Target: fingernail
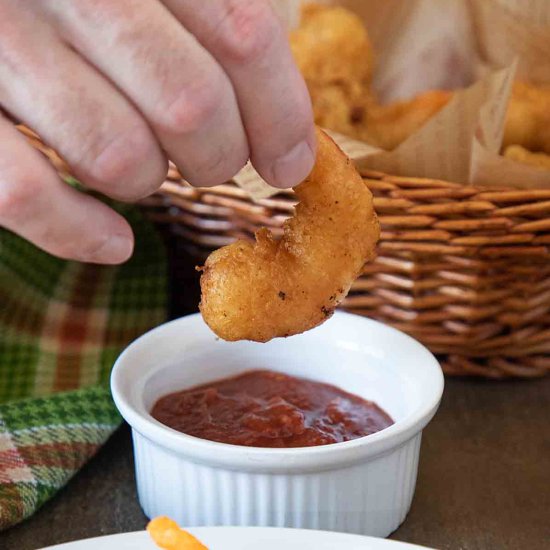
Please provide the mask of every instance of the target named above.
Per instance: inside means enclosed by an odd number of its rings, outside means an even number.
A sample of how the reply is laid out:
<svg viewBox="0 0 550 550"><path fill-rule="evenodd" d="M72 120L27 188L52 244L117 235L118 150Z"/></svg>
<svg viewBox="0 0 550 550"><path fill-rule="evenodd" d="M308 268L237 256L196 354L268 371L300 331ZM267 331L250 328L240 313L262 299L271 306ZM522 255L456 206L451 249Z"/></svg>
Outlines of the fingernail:
<svg viewBox="0 0 550 550"><path fill-rule="evenodd" d="M272 172L274 180L273 184L278 187L284 189L294 187L300 183L308 176L312 169L315 161L315 156L310 144L306 141L302 141L274 163L272 168Z"/></svg>
<svg viewBox="0 0 550 550"><path fill-rule="evenodd" d="M119 235L115 235L106 241L104 245L97 250L93 256L88 261L96 263L107 264L118 264L124 262L132 255L133 249L133 239Z"/></svg>

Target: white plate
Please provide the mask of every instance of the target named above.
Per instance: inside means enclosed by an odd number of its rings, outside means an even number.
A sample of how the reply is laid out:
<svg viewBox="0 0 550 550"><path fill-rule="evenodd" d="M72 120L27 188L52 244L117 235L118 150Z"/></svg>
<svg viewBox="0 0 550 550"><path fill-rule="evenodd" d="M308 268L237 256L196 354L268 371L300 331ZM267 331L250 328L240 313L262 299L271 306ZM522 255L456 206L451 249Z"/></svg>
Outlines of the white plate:
<svg viewBox="0 0 550 550"><path fill-rule="evenodd" d="M202 527L188 530L212 550L282 550L304 550L308 549L323 550L427 550L426 548L397 541L330 532L306 530L275 528L225 527ZM89 539L53 546L43 550L159 550L146 532L136 532Z"/></svg>

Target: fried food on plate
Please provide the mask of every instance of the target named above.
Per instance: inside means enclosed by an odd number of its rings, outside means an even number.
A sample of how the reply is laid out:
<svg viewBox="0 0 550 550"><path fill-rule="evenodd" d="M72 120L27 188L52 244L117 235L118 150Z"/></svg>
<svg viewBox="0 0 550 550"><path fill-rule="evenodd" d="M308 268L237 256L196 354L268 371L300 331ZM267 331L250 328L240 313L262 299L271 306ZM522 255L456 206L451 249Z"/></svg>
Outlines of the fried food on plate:
<svg viewBox="0 0 550 550"><path fill-rule="evenodd" d="M364 114L374 100L370 90L370 83L373 66L373 54L368 34L360 18L355 13L338 6L322 6L313 4L302 7L300 26L290 34L290 40L293 54L307 85L312 99L315 121L318 125L352 137L358 137Z"/></svg>
<svg viewBox="0 0 550 550"><path fill-rule="evenodd" d="M507 114L503 142L503 148L513 145L519 145L531 151L538 151L550 154L550 86L539 86L525 82L519 82L514 83Z"/></svg>
<svg viewBox="0 0 550 550"><path fill-rule="evenodd" d="M512 145L507 147L504 153L504 156L513 160L541 169L550 170L550 155L543 153L534 153L519 145Z"/></svg>
<svg viewBox="0 0 550 550"><path fill-rule="evenodd" d="M179 528L176 522L166 517L157 517L150 521L146 529L157 546L166 550L207 550L209 549L205 546L189 533Z"/></svg>
<svg viewBox="0 0 550 550"><path fill-rule="evenodd" d="M200 307L204 320L218 336L228 341L247 340L265 342L274 338L299 334L320 324L328 318L347 294L352 283L361 272L365 263L373 258L379 235L379 225L373 206L373 199L371 193L351 162L325 133L318 130L318 155L313 171L306 180L294 189L299 202L294 216L285 222L283 238L276 240L268 229L264 228L256 232L256 242L239 241L213 252L206 261L201 278L202 299Z"/></svg>
<svg viewBox="0 0 550 550"><path fill-rule="evenodd" d="M364 121L360 139L386 150L394 149L419 129L448 103L452 97L452 91L432 90L418 95L412 99L406 101L394 102L387 105L382 105L368 109Z"/></svg>

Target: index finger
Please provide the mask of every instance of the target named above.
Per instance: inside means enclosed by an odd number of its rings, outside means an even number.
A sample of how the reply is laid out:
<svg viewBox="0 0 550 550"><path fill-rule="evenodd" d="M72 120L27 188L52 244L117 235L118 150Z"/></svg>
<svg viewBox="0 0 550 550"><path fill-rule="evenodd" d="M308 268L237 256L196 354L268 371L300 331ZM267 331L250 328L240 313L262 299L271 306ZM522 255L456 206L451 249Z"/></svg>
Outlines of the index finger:
<svg viewBox="0 0 550 550"><path fill-rule="evenodd" d="M184 0L163 0L167 6L190 32L209 50L223 67L231 79L236 92L249 143L252 163L267 182L274 186L284 188L295 186L309 174L315 161L316 144L311 104L305 83L294 62L286 33L267 0L220 0L213 2L191 2Z"/></svg>

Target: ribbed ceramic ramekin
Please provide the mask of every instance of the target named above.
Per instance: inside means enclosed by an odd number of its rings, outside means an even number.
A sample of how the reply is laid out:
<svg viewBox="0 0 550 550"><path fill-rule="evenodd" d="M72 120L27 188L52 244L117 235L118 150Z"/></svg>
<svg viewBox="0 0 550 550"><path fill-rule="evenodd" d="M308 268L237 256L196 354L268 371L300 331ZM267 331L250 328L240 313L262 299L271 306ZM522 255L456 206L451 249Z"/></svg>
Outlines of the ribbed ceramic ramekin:
<svg viewBox="0 0 550 550"><path fill-rule="evenodd" d="M395 530L404 519L410 507L415 487L422 430L436 412L443 390L443 377L437 360L418 342L394 329L356 315L337 313L323 325L302 335L261 344L248 342L228 343L217 339L197 314L158 327L135 341L121 354L114 367L111 383L114 399L122 415L132 427L138 492L141 505L147 516L167 515L184 525L210 525L273 526L333 530L383 537ZM348 442L324 446L293 449L274 449L243 447L212 442L182 434L159 423L148 414L156 400L167 393L257 368L270 369L329 383L376 402L394 418L395 424L378 433Z"/></svg>

